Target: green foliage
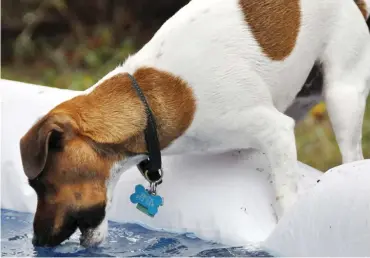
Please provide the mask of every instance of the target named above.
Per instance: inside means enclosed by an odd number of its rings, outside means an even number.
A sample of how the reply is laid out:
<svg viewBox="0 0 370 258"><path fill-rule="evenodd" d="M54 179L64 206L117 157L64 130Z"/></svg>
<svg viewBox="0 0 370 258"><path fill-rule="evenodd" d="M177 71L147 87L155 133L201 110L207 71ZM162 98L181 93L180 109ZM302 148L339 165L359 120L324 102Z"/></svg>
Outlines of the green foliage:
<svg viewBox="0 0 370 258"><path fill-rule="evenodd" d="M60 48L52 53L50 53L44 48L45 55L39 55L39 58L30 65L26 63L10 64L1 67L2 78L27 82L54 87L75 90L83 90L91 86L109 71L123 62L130 53L134 52L134 46L130 40L125 41L117 48L110 46L111 37L104 27L99 35L89 40L88 44L78 45L74 48L67 46Z"/></svg>
<svg viewBox="0 0 370 258"><path fill-rule="evenodd" d="M341 156L339 150L327 113L324 111L323 118L318 120L314 116L308 115L305 120L298 124L296 128L296 137L298 153L298 159L303 162L324 172L334 166L341 164ZM365 158L370 158L370 98L368 98L364 120L363 127L363 138L362 136L363 151Z"/></svg>

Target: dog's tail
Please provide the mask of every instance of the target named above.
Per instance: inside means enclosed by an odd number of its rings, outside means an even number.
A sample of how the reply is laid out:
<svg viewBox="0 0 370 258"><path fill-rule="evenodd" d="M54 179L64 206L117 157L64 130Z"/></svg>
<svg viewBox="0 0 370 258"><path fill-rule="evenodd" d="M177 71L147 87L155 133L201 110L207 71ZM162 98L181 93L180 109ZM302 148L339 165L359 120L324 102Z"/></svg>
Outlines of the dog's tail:
<svg viewBox="0 0 370 258"><path fill-rule="evenodd" d="M363 15L366 21L367 20L369 23L370 11L370 0L355 0L355 2L359 8Z"/></svg>

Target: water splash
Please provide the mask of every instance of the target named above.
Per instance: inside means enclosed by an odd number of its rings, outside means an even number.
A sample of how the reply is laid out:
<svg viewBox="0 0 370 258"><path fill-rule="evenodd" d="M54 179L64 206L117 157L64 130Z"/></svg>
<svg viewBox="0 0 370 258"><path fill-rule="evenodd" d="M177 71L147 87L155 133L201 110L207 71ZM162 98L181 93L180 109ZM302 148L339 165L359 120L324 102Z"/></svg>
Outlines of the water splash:
<svg viewBox="0 0 370 258"><path fill-rule="evenodd" d="M109 232L107 240L101 246L93 248L84 248L79 245L79 233L73 234L67 241L55 248L34 248L31 242L32 238L32 226L33 214L17 212L1 209L1 252L2 256L22 256L61 257L65 256L72 257L115 257L119 256L132 257L151 257L155 256L168 257L178 256L217 257L223 257L270 256L266 252L253 248L227 247L219 244L201 240L191 233L181 234L170 233L161 231L153 231L136 224L122 224L113 222L109 222Z"/></svg>

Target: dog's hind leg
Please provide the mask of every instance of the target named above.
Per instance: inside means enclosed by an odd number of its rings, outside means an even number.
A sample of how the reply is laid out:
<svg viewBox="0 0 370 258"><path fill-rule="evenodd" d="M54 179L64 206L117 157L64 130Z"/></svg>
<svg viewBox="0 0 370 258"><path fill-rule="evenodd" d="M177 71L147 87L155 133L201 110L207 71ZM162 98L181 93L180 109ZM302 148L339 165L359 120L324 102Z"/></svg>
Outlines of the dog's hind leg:
<svg viewBox="0 0 370 258"><path fill-rule="evenodd" d="M363 159L362 146L361 142L362 136L362 130L364 113L366 102L366 97L367 95L364 90L359 90L364 87L365 82L348 83L331 81L327 83L327 87L324 93L330 119L342 157L342 162L345 163Z"/></svg>
<svg viewBox="0 0 370 258"><path fill-rule="evenodd" d="M363 122L366 100L369 93L370 83L370 36L363 18L348 14L348 19L342 23L340 29L338 29L330 40L322 59L324 67L324 96L329 116L339 147L342 157L342 162L345 163L363 159L362 147L361 143ZM361 18L361 23L357 20Z"/></svg>

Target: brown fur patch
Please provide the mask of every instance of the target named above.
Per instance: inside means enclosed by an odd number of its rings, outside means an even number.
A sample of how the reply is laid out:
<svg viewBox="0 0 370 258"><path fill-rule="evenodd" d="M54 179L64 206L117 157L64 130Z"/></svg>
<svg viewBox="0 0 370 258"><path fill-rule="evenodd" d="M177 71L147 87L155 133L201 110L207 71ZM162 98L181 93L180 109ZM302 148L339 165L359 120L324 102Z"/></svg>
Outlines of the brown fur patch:
<svg viewBox="0 0 370 258"><path fill-rule="evenodd" d="M146 126L146 115L144 106L133 87L127 74L119 74L105 81L89 94L85 96L79 96L58 106L54 112L61 112L70 114L76 120L82 134L98 143L122 145L127 151L135 153L144 153L146 149L143 132ZM162 149L166 147L174 140L183 134L192 122L196 107L195 100L191 88L180 78L172 75L168 73L151 68L140 68L133 74L143 92L151 108L156 119L158 130L160 144Z"/></svg>
<svg viewBox="0 0 370 258"><path fill-rule="evenodd" d="M295 46L299 31L301 15L299 0L239 0L239 4L243 12L245 20L248 24L255 38L266 55L271 59L276 61L285 59L291 53Z"/></svg>
<svg viewBox="0 0 370 258"><path fill-rule="evenodd" d="M356 3L359 8L365 19L367 19L368 15L366 2L363 0L355 0Z"/></svg>
<svg viewBox="0 0 370 258"><path fill-rule="evenodd" d="M106 182L113 164L133 153L144 153L146 149L143 132L146 126L146 115L144 107L132 86L128 74L119 74L105 81L89 94L78 96L57 106L33 126L21 140L20 145L21 153L25 174L29 177L31 186L36 190L38 198L38 205L35 217L34 228L41 235L47 232L55 235L53 243L57 243L61 239L69 234L68 228L72 229L75 222L81 220L78 214L95 207L104 207L106 203ZM156 119L161 149L166 147L174 140L183 134L192 122L196 107L195 100L192 91L184 81L179 78L168 73L151 68L143 68L136 71L134 75L147 99Z"/></svg>

